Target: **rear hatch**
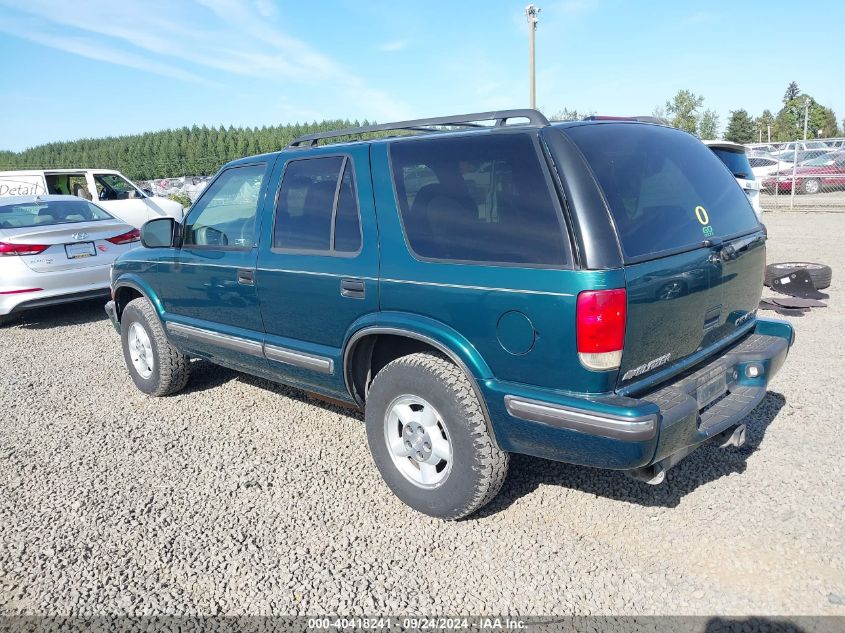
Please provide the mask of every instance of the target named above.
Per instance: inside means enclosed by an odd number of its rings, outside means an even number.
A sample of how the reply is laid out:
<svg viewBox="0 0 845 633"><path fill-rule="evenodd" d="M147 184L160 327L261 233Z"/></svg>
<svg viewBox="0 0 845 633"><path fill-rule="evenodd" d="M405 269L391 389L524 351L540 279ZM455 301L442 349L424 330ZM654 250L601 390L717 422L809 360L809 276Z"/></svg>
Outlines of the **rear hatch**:
<svg viewBox="0 0 845 633"><path fill-rule="evenodd" d="M566 132L581 150L604 194L623 254L628 305L624 348L616 388L627 391L635 382L658 372L664 376L711 355L734 340L752 316L761 296L765 257L764 236L749 201L731 173L709 149L693 136L672 128L638 123L617 123L566 128Z"/></svg>

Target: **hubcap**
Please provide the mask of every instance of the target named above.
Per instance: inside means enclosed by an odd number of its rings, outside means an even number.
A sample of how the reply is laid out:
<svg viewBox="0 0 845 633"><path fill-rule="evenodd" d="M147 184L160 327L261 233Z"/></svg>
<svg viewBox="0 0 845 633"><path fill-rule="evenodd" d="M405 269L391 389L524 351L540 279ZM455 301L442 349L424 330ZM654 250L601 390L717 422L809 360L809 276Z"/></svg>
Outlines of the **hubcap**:
<svg viewBox="0 0 845 633"><path fill-rule="evenodd" d="M452 463L452 446L442 418L435 408L423 398L413 395L402 395L395 399L387 408L385 419L385 438L392 461L403 476L412 483L422 488L436 488L448 477Z"/></svg>
<svg viewBox="0 0 845 633"><path fill-rule="evenodd" d="M152 376L154 365L154 357L149 336L143 326L137 322L133 322L128 332L127 341L130 358L136 371L142 378L147 379Z"/></svg>

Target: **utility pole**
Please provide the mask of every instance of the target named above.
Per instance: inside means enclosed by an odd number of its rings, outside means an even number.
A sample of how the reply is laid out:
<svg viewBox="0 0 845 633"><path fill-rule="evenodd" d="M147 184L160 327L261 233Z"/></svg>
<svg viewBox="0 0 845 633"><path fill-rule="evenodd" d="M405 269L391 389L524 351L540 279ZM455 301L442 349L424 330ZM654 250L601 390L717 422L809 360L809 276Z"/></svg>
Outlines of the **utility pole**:
<svg viewBox="0 0 845 633"><path fill-rule="evenodd" d="M808 112L808 110L810 103L810 99L805 97L804 106L804 120L803 139L806 140L807 138Z"/></svg>
<svg viewBox="0 0 845 633"><path fill-rule="evenodd" d="M527 19L529 30L529 86L530 108L536 109L535 60L535 35L537 24L539 20L538 15L541 9L532 4L525 6L525 15Z"/></svg>

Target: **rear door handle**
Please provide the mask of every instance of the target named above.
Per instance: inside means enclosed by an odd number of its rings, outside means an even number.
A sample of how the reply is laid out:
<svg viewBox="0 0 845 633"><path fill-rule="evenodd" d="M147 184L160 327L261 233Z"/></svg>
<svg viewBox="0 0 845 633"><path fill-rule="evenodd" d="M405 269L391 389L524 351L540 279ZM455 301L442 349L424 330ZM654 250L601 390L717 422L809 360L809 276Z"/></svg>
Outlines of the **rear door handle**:
<svg viewBox="0 0 845 633"><path fill-rule="evenodd" d="M237 274L237 280L239 284L251 286L254 285L254 270L250 269L238 269Z"/></svg>
<svg viewBox="0 0 845 633"><path fill-rule="evenodd" d="M350 298L365 298L365 285L363 280L350 278L341 279L341 295Z"/></svg>

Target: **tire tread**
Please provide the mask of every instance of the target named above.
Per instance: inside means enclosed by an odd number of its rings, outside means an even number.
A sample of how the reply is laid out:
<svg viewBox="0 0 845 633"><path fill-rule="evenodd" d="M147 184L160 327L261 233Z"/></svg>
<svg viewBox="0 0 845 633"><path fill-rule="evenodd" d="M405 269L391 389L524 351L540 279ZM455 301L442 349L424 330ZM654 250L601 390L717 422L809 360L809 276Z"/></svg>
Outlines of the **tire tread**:
<svg viewBox="0 0 845 633"><path fill-rule="evenodd" d="M155 397L171 395L180 391L186 386L190 376L190 359L169 342L165 335L156 311L148 299L141 297L131 301L124 310L123 315L131 308L137 310L143 317L154 344L158 353L158 386L148 394Z"/></svg>
<svg viewBox="0 0 845 633"><path fill-rule="evenodd" d="M473 513L491 501L499 492L506 478L509 464L509 454L497 448L490 435L484 413L470 381L464 372L444 355L432 352L421 352L398 358L385 366L374 378L374 382L388 375L395 368L401 366L424 371L434 376L445 385L455 394L462 409L467 412L465 423L472 439L476 454L476 461L471 468L479 475L475 487L474 494L464 505L443 518L451 520L460 519Z"/></svg>

